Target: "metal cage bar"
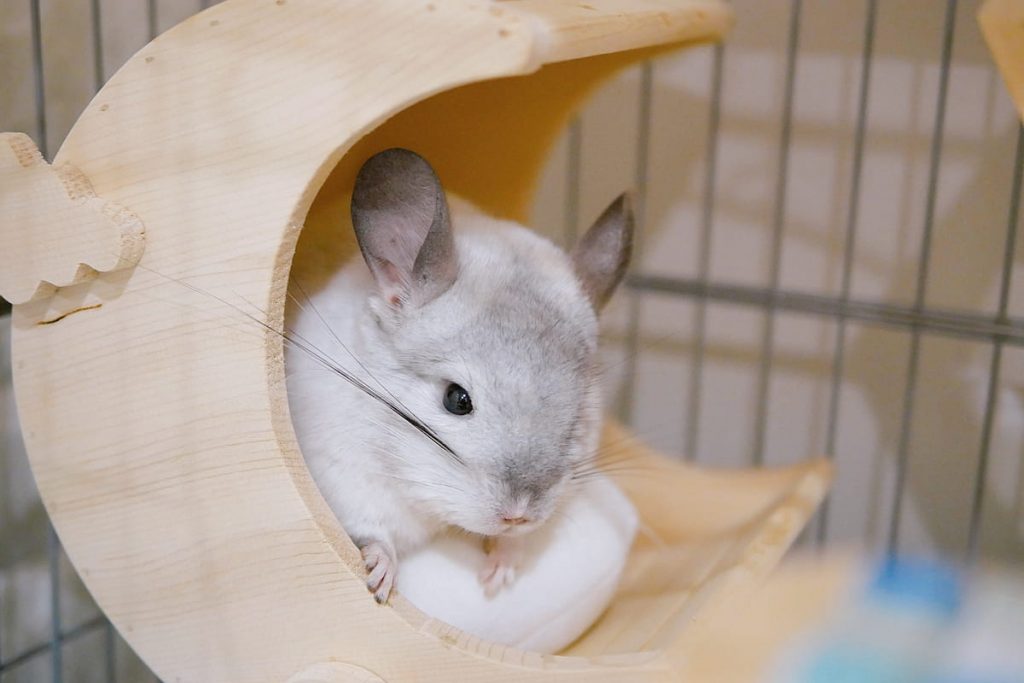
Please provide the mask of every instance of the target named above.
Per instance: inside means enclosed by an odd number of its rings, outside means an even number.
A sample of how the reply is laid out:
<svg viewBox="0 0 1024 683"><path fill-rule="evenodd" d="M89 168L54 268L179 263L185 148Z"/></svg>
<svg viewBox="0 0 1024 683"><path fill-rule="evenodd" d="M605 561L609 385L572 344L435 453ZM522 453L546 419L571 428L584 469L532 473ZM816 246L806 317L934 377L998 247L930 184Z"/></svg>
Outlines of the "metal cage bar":
<svg viewBox="0 0 1024 683"><path fill-rule="evenodd" d="M101 16L102 18L100 0L90 0L91 26L93 54L94 80L94 90L98 92L106 80L105 75L103 56L103 42Z"/></svg>
<svg viewBox="0 0 1024 683"><path fill-rule="evenodd" d="M924 225L918 261L918 269L913 310L917 313L924 312L930 266L932 242L947 106L948 88L953 45L955 36L956 0L947 0L944 21L939 85L930 156ZM892 511L890 518L887 546L890 552L897 551L899 543L899 534L906 484L921 342L921 329L916 325L911 328L911 339L907 365L907 373L897 459L896 479Z"/></svg>
<svg viewBox="0 0 1024 683"><path fill-rule="evenodd" d="M52 647L52 642L46 641L30 648L8 660L0 661L0 675L5 675L36 658L46 654ZM74 641L100 628L109 623L104 616L99 615L71 629L60 632L60 642L66 644ZM112 677L107 679L113 681Z"/></svg>
<svg viewBox="0 0 1024 683"><path fill-rule="evenodd" d="M786 68L782 120L778 149L777 182L775 192L772 222L772 236L769 268L769 288L772 293L778 292L780 283L782 246L783 242L794 106L796 67L798 56L802 0L791 0L786 56ZM752 461L755 466L763 465L768 413L768 404L775 333L776 309L773 296L768 301L762 330L760 367L758 372L756 410L752 451Z"/></svg>
<svg viewBox="0 0 1024 683"><path fill-rule="evenodd" d="M714 46L711 70L711 91L709 103L709 117L706 143L707 149L701 215L701 226L698 247L698 280L704 282L708 280L711 254L711 239L714 220L716 181L720 132L724 58L725 48L719 43ZM694 461L697 457L704 357L706 345L706 322L708 301L706 296L698 296L694 312L694 351L689 385L684 457Z"/></svg>
<svg viewBox="0 0 1024 683"><path fill-rule="evenodd" d="M0 652L0 678L22 665L48 653L51 661L51 680L57 683L63 682L63 648L65 644L99 628L104 630L104 658L106 678L109 683L116 683L116 635L110 622L101 614L69 630L64 629L61 612L61 575L60 566L61 544L54 527L47 525L47 564L49 577L50 607L50 641L35 645L7 660ZM29 4L36 124L36 140L43 157L49 160L51 156L48 141L48 130L42 33L42 17L40 0L31 0ZM103 43L100 0L89 0L90 18L90 35L93 52L93 69L94 91L98 91L106 80L103 59ZM10 312L10 305L0 299L0 316ZM155 0L150 0L151 26L155 26Z"/></svg>
<svg viewBox="0 0 1024 683"><path fill-rule="evenodd" d="M53 526L48 525L48 559L51 613L51 635L50 650L52 666L52 680L56 683L61 683L63 676L62 639L60 573L59 557L60 553L60 543Z"/></svg>
<svg viewBox="0 0 1024 683"><path fill-rule="evenodd" d="M979 546L984 500L984 489L987 477L992 431L997 405L997 393L1000 380L1003 347L1006 341L997 337L993 342L986 396L982 432L979 448L979 460L973 489L968 534L967 560L972 563L977 560ZM1022 186L1024 182L1024 126L1019 126L1018 131L1008 216L996 320L1002 322L1010 322L1007 318L1020 213Z"/></svg>
<svg viewBox="0 0 1024 683"><path fill-rule="evenodd" d="M630 289L703 298L714 301L763 308L770 306L782 311L878 324L899 329L927 332L945 336L991 342L997 341L1010 346L1024 346L1024 318L1002 318L969 313L931 309L927 310L878 302L847 298L833 297L781 290L775 292L751 286L713 283L700 280L638 274L627 276L626 283Z"/></svg>
<svg viewBox="0 0 1024 683"><path fill-rule="evenodd" d="M871 69L874 49L877 8L877 0L868 0L865 14L861 60L861 69L856 120L854 135L850 193L848 201L843 250L843 257L839 299L841 306L848 305L852 286L853 258L855 251L864 153L867 125ZM847 317L841 316L837 320L830 385L825 445L825 456L833 459L836 453L841 382L844 370ZM831 499L826 497L819 512L815 537L817 545L821 548L827 541L829 512Z"/></svg>
<svg viewBox="0 0 1024 683"><path fill-rule="evenodd" d="M633 264L641 263L643 252L643 230L646 219L647 190L653 94L653 64L646 60L641 67L641 79L639 99L639 111L634 178L635 195L634 204L635 230L633 252ZM639 347L639 329L641 314L641 297L639 292L632 292L628 301L628 314L625 367L626 386L621 407L621 415L626 422L632 422L637 376L637 366Z"/></svg>
<svg viewBox="0 0 1024 683"><path fill-rule="evenodd" d="M147 23L149 40L151 41L156 38L159 32L158 29L158 12L156 0L147 0Z"/></svg>
<svg viewBox="0 0 1024 683"><path fill-rule="evenodd" d="M45 97L43 57L40 0L31 0L30 7L31 30L32 36L32 51L34 75L34 83L36 118L36 130L38 147L44 157L50 159L47 147L47 124L45 108Z"/></svg>
<svg viewBox="0 0 1024 683"><path fill-rule="evenodd" d="M564 243L567 249L571 248L578 236L581 192L582 132L582 118L578 115L572 119L568 129L567 150L566 187L564 214Z"/></svg>

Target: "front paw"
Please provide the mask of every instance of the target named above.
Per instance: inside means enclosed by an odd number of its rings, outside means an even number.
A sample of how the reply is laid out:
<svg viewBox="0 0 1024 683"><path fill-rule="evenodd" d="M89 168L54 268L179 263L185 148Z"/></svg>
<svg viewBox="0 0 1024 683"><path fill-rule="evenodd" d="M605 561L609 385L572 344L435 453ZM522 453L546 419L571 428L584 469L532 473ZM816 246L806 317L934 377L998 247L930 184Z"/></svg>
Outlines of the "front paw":
<svg viewBox="0 0 1024 683"><path fill-rule="evenodd" d="M511 585L515 580L517 571L522 564L524 545L521 537L498 536L485 539L485 548L487 552L486 562L477 575L487 597L493 597L504 587Z"/></svg>
<svg viewBox="0 0 1024 683"><path fill-rule="evenodd" d="M389 598L397 573L397 559L394 549L389 543L374 541L360 547L362 556L367 573L366 586L379 604L384 604Z"/></svg>

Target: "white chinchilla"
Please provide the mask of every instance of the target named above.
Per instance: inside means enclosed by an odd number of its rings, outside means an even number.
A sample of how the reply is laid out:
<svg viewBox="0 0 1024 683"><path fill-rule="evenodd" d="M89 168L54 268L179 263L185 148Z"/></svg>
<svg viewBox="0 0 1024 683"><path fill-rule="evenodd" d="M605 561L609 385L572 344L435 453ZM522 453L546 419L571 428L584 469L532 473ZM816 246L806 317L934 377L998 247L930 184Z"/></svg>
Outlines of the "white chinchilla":
<svg viewBox="0 0 1024 683"><path fill-rule="evenodd" d="M428 162L409 150L393 149L376 154L362 166L353 189L351 220L363 256L334 273L321 273L319 286L289 310L286 328L296 341L287 352L289 400L294 427L308 467L330 507L362 553L368 573L367 586L379 603L388 599L402 555L422 545L445 527L456 527L487 539L490 559L479 578L492 593L514 579L520 537L548 520L585 471L592 469L600 430L597 349L597 313L621 280L630 256L633 220L626 195L613 202L569 254L522 226L484 215L468 203L446 195ZM336 372L324 371L327 356Z"/></svg>

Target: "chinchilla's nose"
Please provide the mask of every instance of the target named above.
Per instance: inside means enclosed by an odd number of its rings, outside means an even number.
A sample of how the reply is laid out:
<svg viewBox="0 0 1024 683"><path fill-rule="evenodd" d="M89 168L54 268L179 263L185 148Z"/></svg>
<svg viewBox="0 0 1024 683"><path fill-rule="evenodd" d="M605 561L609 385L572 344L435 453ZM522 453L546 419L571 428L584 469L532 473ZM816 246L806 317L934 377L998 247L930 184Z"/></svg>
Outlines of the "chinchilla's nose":
<svg viewBox="0 0 1024 683"><path fill-rule="evenodd" d="M531 520L523 516L511 517L507 516L503 516L502 519L503 523L510 526L517 526L525 524L528 524Z"/></svg>
<svg viewBox="0 0 1024 683"><path fill-rule="evenodd" d="M529 498L521 496L511 502L507 503L500 508L499 516L503 524L510 527L519 526L530 523L532 520L528 515Z"/></svg>

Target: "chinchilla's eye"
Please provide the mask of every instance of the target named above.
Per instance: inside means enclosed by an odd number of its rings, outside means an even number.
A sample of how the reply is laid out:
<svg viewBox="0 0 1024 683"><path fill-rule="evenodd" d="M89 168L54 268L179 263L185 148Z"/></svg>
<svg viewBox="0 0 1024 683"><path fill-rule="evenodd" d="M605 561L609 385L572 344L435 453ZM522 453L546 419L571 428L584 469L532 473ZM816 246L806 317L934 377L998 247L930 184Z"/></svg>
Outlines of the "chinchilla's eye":
<svg viewBox="0 0 1024 683"><path fill-rule="evenodd" d="M447 388L444 395L443 404L446 410L451 413L457 415L465 415L469 413L473 410L472 400L468 392L461 386L454 383L450 383Z"/></svg>

